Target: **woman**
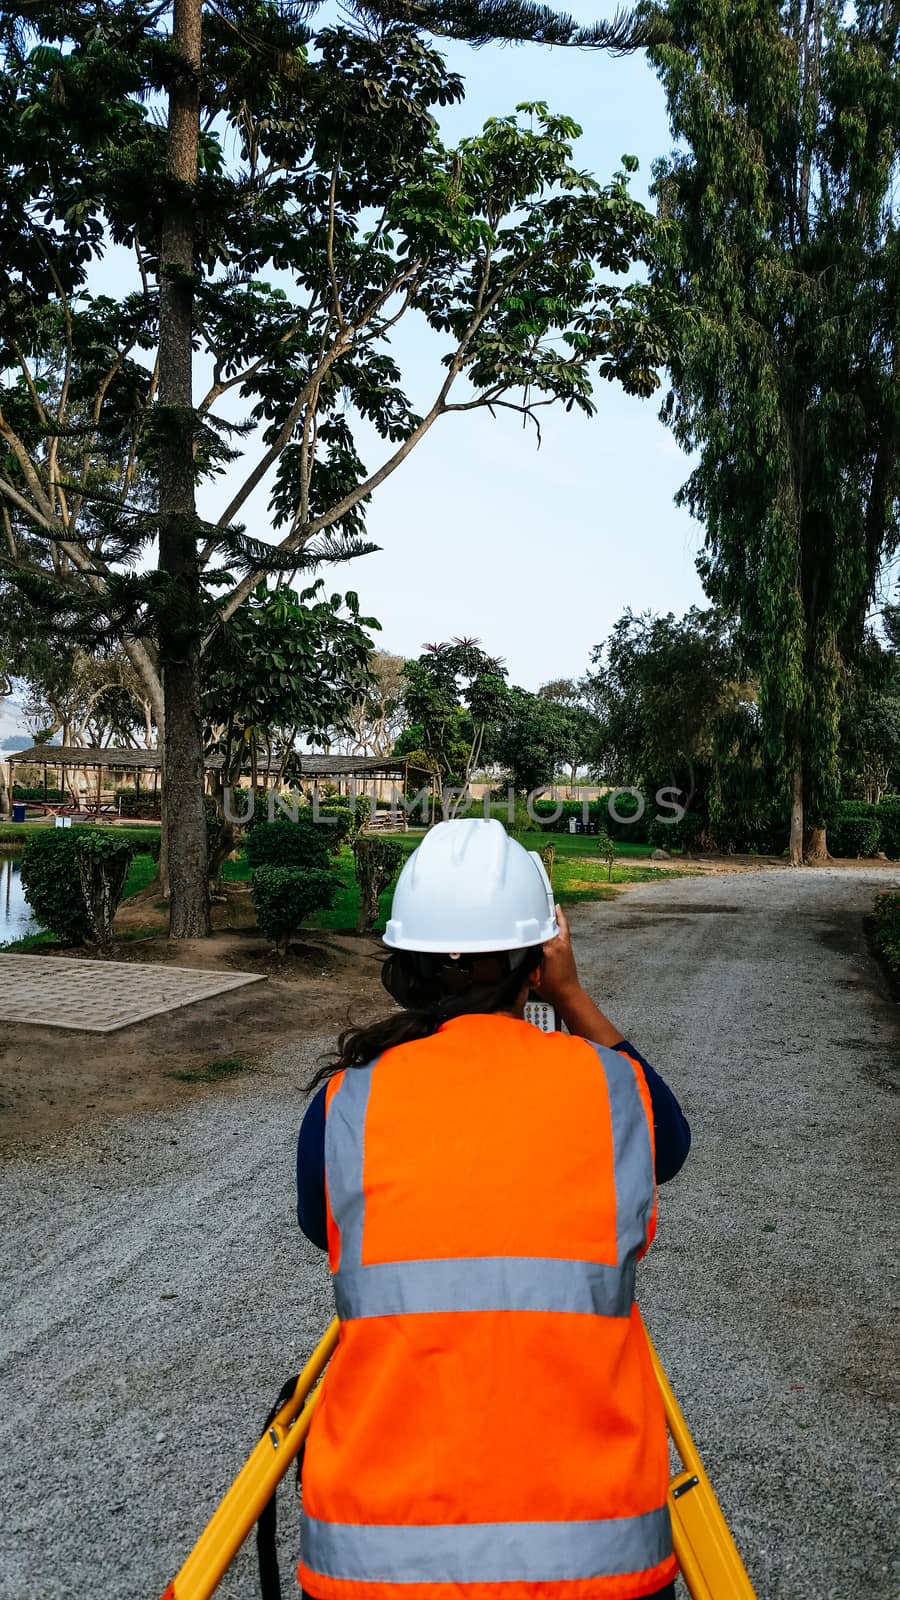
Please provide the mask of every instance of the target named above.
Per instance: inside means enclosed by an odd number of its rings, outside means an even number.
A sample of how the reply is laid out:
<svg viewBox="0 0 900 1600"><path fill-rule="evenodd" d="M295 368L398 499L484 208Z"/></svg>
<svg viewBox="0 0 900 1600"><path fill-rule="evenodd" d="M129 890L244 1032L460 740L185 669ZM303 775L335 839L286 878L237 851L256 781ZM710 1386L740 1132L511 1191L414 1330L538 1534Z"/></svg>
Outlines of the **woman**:
<svg viewBox="0 0 900 1600"><path fill-rule="evenodd" d="M307 1442L300 1582L315 1600L628 1600L674 1597L675 1565L667 1506L668 1454L663 1411L634 1297L634 1268L656 1231L655 1184L677 1173L687 1154L690 1132L672 1093L581 988L566 926L541 863L494 821L442 823L428 833L400 873L386 934L385 986L405 1009L376 1025L341 1036L338 1058L304 1117L298 1148L298 1215L306 1235L329 1252L341 1333ZM569 1033L544 1034L523 1019L529 989L556 1007Z"/></svg>

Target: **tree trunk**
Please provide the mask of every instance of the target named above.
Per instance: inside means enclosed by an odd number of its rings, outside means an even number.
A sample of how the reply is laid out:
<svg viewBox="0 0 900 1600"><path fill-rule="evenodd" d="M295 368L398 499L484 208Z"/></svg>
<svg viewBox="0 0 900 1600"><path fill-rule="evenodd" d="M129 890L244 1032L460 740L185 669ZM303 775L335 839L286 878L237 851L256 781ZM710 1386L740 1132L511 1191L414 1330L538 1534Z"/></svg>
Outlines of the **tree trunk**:
<svg viewBox="0 0 900 1600"><path fill-rule="evenodd" d="M791 866L798 867L803 864L803 793L802 770L798 760L793 773L793 792L791 814L789 846L789 860Z"/></svg>
<svg viewBox="0 0 900 1600"><path fill-rule="evenodd" d="M157 623L164 702L164 729L161 743L166 852L170 894L170 938L205 937L210 931L200 687L202 621L196 528L192 367L192 334L194 251L194 195L198 161L202 0L175 0L172 42L184 65L169 91L167 165L168 187L162 226L160 261L159 413L159 570L168 579Z"/></svg>
<svg viewBox="0 0 900 1600"><path fill-rule="evenodd" d="M809 831L804 858L807 864L814 865L825 864L832 860L827 847L826 831L824 827L814 826Z"/></svg>
<svg viewBox="0 0 900 1600"><path fill-rule="evenodd" d="M78 853L78 865L80 884L85 907L98 952L102 956L107 957L112 954L114 917L124 888L130 861L130 852L126 847L109 857L98 859Z"/></svg>
<svg viewBox="0 0 900 1600"><path fill-rule="evenodd" d="M10 813L10 793L7 782L5 765L0 759L0 820L9 818Z"/></svg>

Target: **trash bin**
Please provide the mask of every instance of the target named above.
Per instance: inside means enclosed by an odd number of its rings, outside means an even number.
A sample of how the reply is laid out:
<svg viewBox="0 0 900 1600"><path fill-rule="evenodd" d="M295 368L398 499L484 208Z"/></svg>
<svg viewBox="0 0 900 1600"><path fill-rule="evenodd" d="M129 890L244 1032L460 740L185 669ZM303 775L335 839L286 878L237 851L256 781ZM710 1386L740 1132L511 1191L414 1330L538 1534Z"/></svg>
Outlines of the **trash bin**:
<svg viewBox="0 0 900 1600"><path fill-rule="evenodd" d="M13 817L13 821L19 823L24 823L26 819L26 804L23 802L13 802L12 809Z"/></svg>

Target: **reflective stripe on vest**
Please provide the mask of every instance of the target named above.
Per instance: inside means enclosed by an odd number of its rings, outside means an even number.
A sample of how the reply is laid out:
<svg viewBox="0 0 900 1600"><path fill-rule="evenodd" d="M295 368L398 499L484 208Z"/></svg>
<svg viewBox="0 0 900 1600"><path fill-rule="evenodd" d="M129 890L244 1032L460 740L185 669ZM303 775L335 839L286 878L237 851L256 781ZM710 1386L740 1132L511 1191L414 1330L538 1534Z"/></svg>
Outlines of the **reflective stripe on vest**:
<svg viewBox="0 0 900 1600"><path fill-rule="evenodd" d="M608 1577L651 1569L671 1555L671 1529L667 1505L637 1516L589 1521L386 1526L328 1523L305 1515L303 1527L303 1565L325 1576L343 1580L407 1583L546 1582Z"/></svg>
<svg viewBox="0 0 900 1600"><path fill-rule="evenodd" d="M364 1171L365 1120L375 1063L346 1071L339 1089L331 1101L326 1122L326 1166L331 1210L340 1231L340 1256L334 1282L337 1311L342 1319L458 1311L538 1311L628 1317L633 1303L636 1258L645 1243L654 1190L652 1155L645 1113L631 1063L616 1051L594 1045L607 1079L613 1140L618 1262L614 1265L557 1258L506 1257L418 1260L363 1265L362 1255L365 1214Z"/></svg>

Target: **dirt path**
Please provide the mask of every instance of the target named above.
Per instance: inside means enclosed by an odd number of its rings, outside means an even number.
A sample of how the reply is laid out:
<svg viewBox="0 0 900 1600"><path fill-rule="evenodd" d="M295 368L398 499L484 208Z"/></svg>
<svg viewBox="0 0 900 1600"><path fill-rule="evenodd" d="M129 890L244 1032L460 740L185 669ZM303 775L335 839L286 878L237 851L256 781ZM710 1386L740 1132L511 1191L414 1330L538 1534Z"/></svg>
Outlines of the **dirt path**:
<svg viewBox="0 0 900 1600"><path fill-rule="evenodd" d="M861 870L704 877L653 885L574 917L583 976L627 1033L678 1089L693 1124L695 1145L683 1175L661 1194L660 1237L643 1268L641 1304L764 1600L895 1600L900 1584L896 1479L896 1245L898 1014L865 950L860 921L886 874ZM315 1046L279 1049L265 1073L183 1108L76 1127L3 1167L5 1346L0 1444L8 1468L0 1564L1 1600L144 1600L159 1594L246 1451L274 1390L310 1346L329 1315L329 1284L321 1261L293 1227L292 1159L305 1075ZM250 1562L242 1559L219 1590L226 1600L249 1600L255 1593ZM296 1517L286 1502L286 1562L294 1555Z"/></svg>

